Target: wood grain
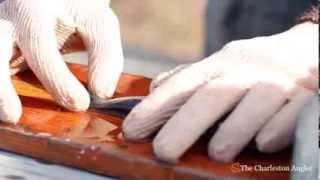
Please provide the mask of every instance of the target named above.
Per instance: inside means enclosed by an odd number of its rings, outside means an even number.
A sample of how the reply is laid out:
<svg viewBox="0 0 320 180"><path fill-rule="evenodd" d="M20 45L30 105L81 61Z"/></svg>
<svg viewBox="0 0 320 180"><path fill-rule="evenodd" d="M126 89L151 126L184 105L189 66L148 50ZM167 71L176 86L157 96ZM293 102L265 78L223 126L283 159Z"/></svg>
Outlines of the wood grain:
<svg viewBox="0 0 320 180"><path fill-rule="evenodd" d="M238 172L238 165L243 164L250 166L260 164L264 166L289 166L291 157L291 151L286 151L279 154L271 155L264 155L253 152L246 151L236 160L239 164L224 164L209 160L206 151L206 141L202 140L191 149L182 159L180 163L176 165L172 165L157 161L153 154L150 139L142 143L134 144L126 141L122 138L121 129L122 118L105 114L92 109L87 112L79 113L70 112L57 105L50 96L42 88L31 72L26 71L14 77L15 86L22 100L24 113L20 123L16 126L4 124L0 124L0 148L9 151L47 161L51 163L55 163L78 168L105 175L127 179L247 179L267 179L282 180L289 179L289 172L283 171L264 172L254 171ZM121 79L117 91L116 96L147 95L150 80L142 77L124 74ZM87 81L87 69L79 65L70 65L71 70L85 85Z"/></svg>

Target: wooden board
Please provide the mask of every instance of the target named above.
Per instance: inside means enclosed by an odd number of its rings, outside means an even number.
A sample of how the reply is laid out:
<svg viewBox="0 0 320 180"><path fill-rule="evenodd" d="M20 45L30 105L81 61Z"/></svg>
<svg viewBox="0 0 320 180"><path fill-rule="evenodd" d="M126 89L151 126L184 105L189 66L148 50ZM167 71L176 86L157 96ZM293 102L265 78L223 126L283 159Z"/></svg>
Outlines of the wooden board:
<svg viewBox="0 0 320 180"><path fill-rule="evenodd" d="M270 166L281 166L285 167L289 166L292 152L288 151L279 154L271 155L264 155L251 152L245 152L233 163L224 164L212 161L207 156L205 142L200 142L187 153L178 165L172 165L157 161L153 154L151 144L151 140L141 143L136 144L124 141L121 132L121 127L122 119L118 117L105 114L92 109L87 112L79 113L70 112L58 106L52 99L43 89L31 72L25 72L14 77L15 86L20 95L23 105L24 112L20 123L16 126L4 124L0 124L0 148L9 151L47 161L51 163L55 163L78 168L105 175L127 179L231 179L271 179L280 180L289 179L289 172L285 171L275 171L271 172L250 170L246 171L239 171L239 165L247 165L251 167L255 165ZM117 90L116 96L147 95L150 80L146 78L124 74L121 79L120 83ZM87 82L87 69L79 65L69 65L74 73L83 83Z"/></svg>

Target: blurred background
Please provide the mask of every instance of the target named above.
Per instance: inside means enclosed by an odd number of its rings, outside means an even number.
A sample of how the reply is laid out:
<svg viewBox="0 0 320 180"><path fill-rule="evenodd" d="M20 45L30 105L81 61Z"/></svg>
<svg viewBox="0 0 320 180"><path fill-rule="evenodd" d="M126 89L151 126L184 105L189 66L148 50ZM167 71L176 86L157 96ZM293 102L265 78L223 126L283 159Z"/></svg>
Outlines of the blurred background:
<svg viewBox="0 0 320 180"><path fill-rule="evenodd" d="M124 47L125 63L125 72L133 74L141 75L152 78L162 72L170 70L179 64L189 63L200 60L204 57L208 56L217 51L225 44L233 40L246 39L258 36L266 36L285 31L296 24L296 18L306 10L314 0L222 0L133 0L111 0L111 6L120 20L121 34ZM78 62L85 64L87 57L82 54L73 54L72 57L67 56L67 59L78 59ZM76 56L80 58L73 58Z"/></svg>
<svg viewBox="0 0 320 180"><path fill-rule="evenodd" d="M143 49L149 51L156 52L165 56L170 56L176 60L185 62L199 59L203 55L204 47L204 21L206 0L124 0L112 0L112 7L118 16L120 21L123 40L125 46L138 49Z"/></svg>
<svg viewBox="0 0 320 180"><path fill-rule="evenodd" d="M204 52L205 40L205 26L206 0L142 0L111 0L111 5L119 19L121 28L121 34L124 48L125 64L124 72L153 78L162 72L170 70L178 65L192 62L202 59ZM87 55L85 52L68 54L64 56L66 61L83 64L87 64Z"/></svg>

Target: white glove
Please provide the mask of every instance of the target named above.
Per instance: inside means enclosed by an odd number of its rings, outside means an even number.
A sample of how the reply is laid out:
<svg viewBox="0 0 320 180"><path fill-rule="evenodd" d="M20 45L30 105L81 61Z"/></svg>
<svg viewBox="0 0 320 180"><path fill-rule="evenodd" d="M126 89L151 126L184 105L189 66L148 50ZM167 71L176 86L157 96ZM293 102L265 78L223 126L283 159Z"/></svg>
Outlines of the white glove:
<svg viewBox="0 0 320 180"><path fill-rule="evenodd" d="M56 99L58 103L70 110L78 111L82 111L87 109L90 103L90 98L88 92L69 70L63 60L59 52L57 44L57 38L55 32L56 26L63 24L74 27L81 36L86 46L89 53L89 88L93 94L101 98L107 98L112 96L116 88L117 83L123 68L123 58L120 35L119 24L117 18L109 7L109 1L105 0L57 0L53 1L35 0L6 0L0 4L0 81L1 85L0 96L0 119L6 122L17 123L20 117L22 109L18 97L10 80L9 65L9 60L11 59L14 43L19 47L29 66L52 96Z"/></svg>
<svg viewBox="0 0 320 180"><path fill-rule="evenodd" d="M127 139L136 141L150 136L164 125L153 141L153 149L158 158L165 161L175 162L189 149L206 130L214 125L226 113L231 112L219 128L209 143L208 151L211 158L218 161L227 162L232 161L254 137L258 148L261 152L275 152L289 145L294 132L296 117L301 107L314 95L318 88L318 56L318 25L307 23L296 26L288 31L274 36L257 38L232 42L225 46L221 51L202 61L188 66L177 67L177 69L159 76L153 83L154 88L149 96L131 112L124 122L123 128L124 134Z"/></svg>

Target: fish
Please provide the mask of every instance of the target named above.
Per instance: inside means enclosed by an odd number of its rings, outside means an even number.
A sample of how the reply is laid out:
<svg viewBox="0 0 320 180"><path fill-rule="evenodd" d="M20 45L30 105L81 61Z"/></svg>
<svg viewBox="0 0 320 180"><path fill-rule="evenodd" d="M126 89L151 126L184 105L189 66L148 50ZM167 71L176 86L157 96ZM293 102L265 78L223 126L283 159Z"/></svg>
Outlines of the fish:
<svg viewBox="0 0 320 180"><path fill-rule="evenodd" d="M142 101L146 97L144 96L133 96L121 97L110 99L104 99L98 98L92 95L90 95L91 99L90 108L94 109L101 112L115 115L119 117L124 118L130 113L132 109Z"/></svg>

